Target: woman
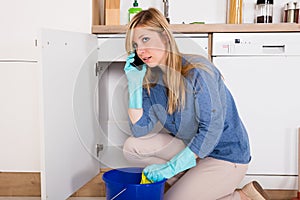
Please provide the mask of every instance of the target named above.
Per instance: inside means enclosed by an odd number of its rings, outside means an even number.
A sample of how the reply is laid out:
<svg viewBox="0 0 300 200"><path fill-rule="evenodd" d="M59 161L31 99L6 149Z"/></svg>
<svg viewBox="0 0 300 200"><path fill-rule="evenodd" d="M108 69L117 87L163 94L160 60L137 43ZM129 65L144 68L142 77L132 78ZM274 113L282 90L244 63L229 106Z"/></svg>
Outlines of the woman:
<svg viewBox="0 0 300 200"><path fill-rule="evenodd" d="M128 80L129 102L128 112L130 121L130 125L133 135L126 140L123 151L126 158L131 161L147 167L142 171L150 181L155 182L167 179L171 187L165 195L165 200L199 200L232 199L259 200L268 199L266 194L258 183L254 181L246 185L240 190L235 190L245 176L251 157L248 136L237 110L233 98L224 83L221 75L217 68L204 57L197 55L187 55L180 53L164 16L157 9L151 8L139 13L133 18L128 26L126 38L126 49L130 54L127 59L124 69ZM159 121L166 130L156 134L150 133ZM144 62L141 70L137 69L133 62L139 58Z"/></svg>

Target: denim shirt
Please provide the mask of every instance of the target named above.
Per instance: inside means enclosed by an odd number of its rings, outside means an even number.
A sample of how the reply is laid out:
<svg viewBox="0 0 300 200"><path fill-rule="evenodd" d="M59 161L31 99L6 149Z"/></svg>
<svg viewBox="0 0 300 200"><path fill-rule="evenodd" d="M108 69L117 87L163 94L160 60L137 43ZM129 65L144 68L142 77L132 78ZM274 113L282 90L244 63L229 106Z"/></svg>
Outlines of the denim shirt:
<svg viewBox="0 0 300 200"><path fill-rule="evenodd" d="M129 123L133 136L138 137L144 136L152 130L158 121L174 136L180 139L196 154L201 158L210 157L227 161L244 164L249 163L251 158L250 153L249 141L247 132L240 118L233 98L230 92L224 83L221 75L218 69L204 57L195 55L183 55L183 66L186 64L187 60L192 63L200 63L208 69L196 68L190 70L184 80L186 88L186 100L184 108L176 111L172 114L167 114L167 92L161 75L157 84L150 89L150 96L145 88L143 91L143 115L135 124Z"/></svg>

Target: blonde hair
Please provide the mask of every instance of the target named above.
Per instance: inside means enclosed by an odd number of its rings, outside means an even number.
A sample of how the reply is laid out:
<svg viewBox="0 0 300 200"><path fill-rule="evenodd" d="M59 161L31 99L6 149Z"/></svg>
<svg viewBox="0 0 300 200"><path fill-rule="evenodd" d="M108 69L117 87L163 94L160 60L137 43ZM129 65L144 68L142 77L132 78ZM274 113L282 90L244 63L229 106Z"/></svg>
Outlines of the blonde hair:
<svg viewBox="0 0 300 200"><path fill-rule="evenodd" d="M169 114L173 113L177 110L181 110L185 104L185 95L186 91L184 83L184 78L187 74L190 69L196 67L190 64L183 69L182 62L182 56L178 49L177 45L173 36L169 28L169 24L161 12L154 8L150 8L140 12L134 16L128 25L128 28L126 34L126 41L125 46L128 53L134 51L132 40L134 32L134 28L139 27L144 27L150 30L155 31L164 36L167 41L166 44L167 57L166 55L166 70L163 76L163 79L165 82L168 98L168 106L167 110ZM155 69L151 68L147 68L146 74L144 78L144 85L143 87L147 89L150 95L150 88L156 85L158 78L155 73Z"/></svg>

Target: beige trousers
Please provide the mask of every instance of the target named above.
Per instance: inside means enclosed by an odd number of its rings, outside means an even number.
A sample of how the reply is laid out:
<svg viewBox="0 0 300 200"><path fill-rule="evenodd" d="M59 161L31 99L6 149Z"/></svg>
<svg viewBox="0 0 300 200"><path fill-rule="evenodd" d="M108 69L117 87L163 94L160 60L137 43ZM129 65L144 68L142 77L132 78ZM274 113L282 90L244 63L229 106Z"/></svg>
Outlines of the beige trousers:
<svg viewBox="0 0 300 200"><path fill-rule="evenodd" d="M197 159L197 165L194 167L168 180L168 183L172 185L165 195L163 200L219 200L240 200L240 194L235 190L244 177L248 168L248 164L241 164L233 163L208 157L204 159ZM136 138L134 137L129 137L125 142L123 151L126 158L130 161L142 167L152 164L160 164L165 163L178 153L185 148L185 144L180 140L166 133L159 133L157 134L149 134L143 137Z"/></svg>

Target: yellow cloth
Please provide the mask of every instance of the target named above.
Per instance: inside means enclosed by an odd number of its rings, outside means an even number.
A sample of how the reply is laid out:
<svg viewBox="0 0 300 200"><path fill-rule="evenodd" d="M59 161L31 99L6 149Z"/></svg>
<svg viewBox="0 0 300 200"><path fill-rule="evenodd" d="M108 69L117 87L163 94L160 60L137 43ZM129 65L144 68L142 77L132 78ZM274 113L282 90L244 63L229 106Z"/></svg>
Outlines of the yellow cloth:
<svg viewBox="0 0 300 200"><path fill-rule="evenodd" d="M143 172L142 173L142 177L140 183L141 184L148 184L153 182L149 180L148 180L146 176L145 176Z"/></svg>

